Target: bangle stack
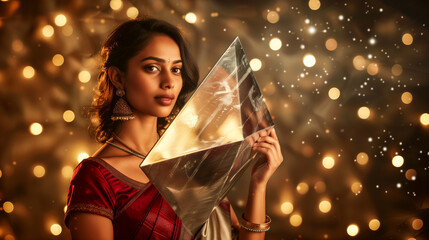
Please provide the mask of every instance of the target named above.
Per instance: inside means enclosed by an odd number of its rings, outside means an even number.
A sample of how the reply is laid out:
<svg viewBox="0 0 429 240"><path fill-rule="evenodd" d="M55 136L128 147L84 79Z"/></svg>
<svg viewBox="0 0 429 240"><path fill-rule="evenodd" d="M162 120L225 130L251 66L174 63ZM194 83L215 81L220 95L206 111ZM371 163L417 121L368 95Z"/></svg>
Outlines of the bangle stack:
<svg viewBox="0 0 429 240"><path fill-rule="evenodd" d="M240 224L242 228L248 231L253 232L265 232L269 230L270 228L271 219L267 214L265 222L260 224L250 222L244 218L244 213L242 216L241 224Z"/></svg>

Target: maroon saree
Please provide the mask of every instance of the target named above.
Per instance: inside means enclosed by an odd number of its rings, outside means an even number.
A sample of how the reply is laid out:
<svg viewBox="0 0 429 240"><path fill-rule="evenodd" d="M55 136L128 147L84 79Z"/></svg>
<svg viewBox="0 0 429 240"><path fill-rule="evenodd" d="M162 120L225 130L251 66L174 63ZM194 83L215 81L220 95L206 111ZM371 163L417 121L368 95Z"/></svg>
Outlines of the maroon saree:
<svg viewBox="0 0 429 240"><path fill-rule="evenodd" d="M157 190L151 183L144 184L136 181L126 176L101 159L97 158L89 158L82 161L75 170L72 178L68 194L67 209L65 216L65 222L68 227L68 220L73 213L82 212L100 215L110 219L112 221L114 232L114 239L192 239L190 233L182 226L181 221Z"/></svg>

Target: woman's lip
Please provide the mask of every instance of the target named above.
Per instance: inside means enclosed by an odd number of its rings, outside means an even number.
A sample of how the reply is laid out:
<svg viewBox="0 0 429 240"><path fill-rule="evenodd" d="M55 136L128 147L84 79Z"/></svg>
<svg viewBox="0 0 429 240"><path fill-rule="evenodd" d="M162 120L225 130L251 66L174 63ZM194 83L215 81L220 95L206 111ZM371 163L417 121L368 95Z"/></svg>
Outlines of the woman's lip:
<svg viewBox="0 0 429 240"><path fill-rule="evenodd" d="M169 97L157 97L155 98L156 100L160 105L167 106L171 105L173 103L173 99Z"/></svg>

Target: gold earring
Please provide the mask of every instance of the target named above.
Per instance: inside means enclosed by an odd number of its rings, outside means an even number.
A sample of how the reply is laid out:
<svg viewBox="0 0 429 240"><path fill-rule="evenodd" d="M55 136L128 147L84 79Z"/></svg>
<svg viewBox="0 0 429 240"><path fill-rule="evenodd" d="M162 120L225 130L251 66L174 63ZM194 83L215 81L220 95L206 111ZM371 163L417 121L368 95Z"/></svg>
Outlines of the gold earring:
<svg viewBox="0 0 429 240"><path fill-rule="evenodd" d="M120 97L119 98L116 103L113 109L113 114L112 112L111 119L112 121L123 120L127 120L134 119L134 116L132 111L129 105L123 97L125 95L125 91L122 89L117 89L116 92L116 96Z"/></svg>

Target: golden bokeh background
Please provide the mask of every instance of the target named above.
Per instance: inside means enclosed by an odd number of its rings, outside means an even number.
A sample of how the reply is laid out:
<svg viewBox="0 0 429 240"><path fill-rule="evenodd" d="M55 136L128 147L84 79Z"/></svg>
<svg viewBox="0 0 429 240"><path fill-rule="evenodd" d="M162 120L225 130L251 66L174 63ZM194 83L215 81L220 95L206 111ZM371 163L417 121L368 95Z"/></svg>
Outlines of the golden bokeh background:
<svg viewBox="0 0 429 240"><path fill-rule="evenodd" d="M286 160L270 181L268 189L267 211L274 222L265 239L429 239L429 67L429 34L426 13L429 3L417 0L395 1L251 0L228 1L224 0L94 0L0 0L0 127L1 131L0 188L0 239L71 239L63 221L69 182L76 165L99 147L87 132L88 121L85 109L92 101L92 92L97 80L100 47L107 35L119 24L129 19L145 16L160 18L177 25L182 30L199 65L202 79L235 37L239 36L274 120ZM237 187L231 190L237 211L243 207L248 192Z"/></svg>

